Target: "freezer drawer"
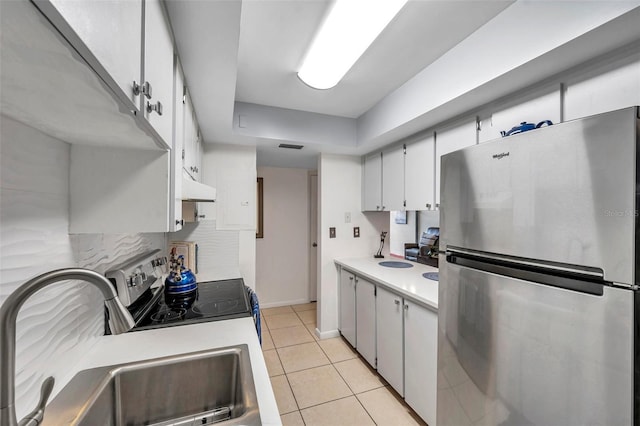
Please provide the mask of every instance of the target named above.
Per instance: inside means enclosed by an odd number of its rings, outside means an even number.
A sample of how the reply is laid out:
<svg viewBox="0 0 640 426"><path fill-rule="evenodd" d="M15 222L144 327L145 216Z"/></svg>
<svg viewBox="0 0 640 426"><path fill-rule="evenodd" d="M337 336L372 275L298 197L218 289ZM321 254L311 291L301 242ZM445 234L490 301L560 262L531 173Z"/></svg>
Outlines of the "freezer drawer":
<svg viewBox="0 0 640 426"><path fill-rule="evenodd" d="M635 241L640 185L636 169L639 128L638 109L634 107L555 125L511 136L451 153L442 158L441 193L440 250L453 246L528 258L592 267L604 270L606 281L633 284L636 261Z"/></svg>
<svg viewBox="0 0 640 426"><path fill-rule="evenodd" d="M632 425L633 389L633 291L605 286L601 295L589 294L513 278L449 263L441 254L438 337L438 393L437 426L490 425L516 426L529 425Z"/></svg>

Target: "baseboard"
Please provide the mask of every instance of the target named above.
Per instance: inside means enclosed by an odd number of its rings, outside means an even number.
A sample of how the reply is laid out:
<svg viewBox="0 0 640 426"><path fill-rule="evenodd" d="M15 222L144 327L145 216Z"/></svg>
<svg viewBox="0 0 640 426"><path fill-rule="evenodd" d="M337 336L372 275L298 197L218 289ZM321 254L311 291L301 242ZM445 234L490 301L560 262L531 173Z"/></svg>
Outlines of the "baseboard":
<svg viewBox="0 0 640 426"><path fill-rule="evenodd" d="M340 336L340 333L338 329L322 332L320 332L316 327L315 332L316 334L321 340L326 339L338 337Z"/></svg>
<svg viewBox="0 0 640 426"><path fill-rule="evenodd" d="M281 302L264 303L260 302L260 309L264 309L269 308L286 306L310 303L311 302L307 299L301 299L297 300Z"/></svg>

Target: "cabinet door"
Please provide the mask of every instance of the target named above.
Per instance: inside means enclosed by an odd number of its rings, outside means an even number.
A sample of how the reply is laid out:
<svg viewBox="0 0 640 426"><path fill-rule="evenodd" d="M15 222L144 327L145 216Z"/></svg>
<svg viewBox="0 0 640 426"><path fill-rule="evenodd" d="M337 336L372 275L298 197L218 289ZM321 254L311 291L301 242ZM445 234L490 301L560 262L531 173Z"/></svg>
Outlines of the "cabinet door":
<svg viewBox="0 0 640 426"><path fill-rule="evenodd" d="M440 205L440 164L442 156L451 152L467 147L471 146L476 144L477 133L475 120L474 120L458 126L441 131L436 132L436 163L435 167L436 171L436 189L435 187L436 196L435 200L436 208Z"/></svg>
<svg viewBox="0 0 640 426"><path fill-rule="evenodd" d="M376 323L375 312L375 285L365 279L356 276L356 340L357 344L356 349L371 366L375 368L376 364L376 344L375 327Z"/></svg>
<svg viewBox="0 0 640 426"><path fill-rule="evenodd" d="M405 346L404 350L405 386L405 401L431 426L436 426L437 363L437 313L409 301L404 301L404 326Z"/></svg>
<svg viewBox="0 0 640 426"><path fill-rule="evenodd" d="M198 145L197 141L198 137L198 126L188 90L187 90L185 98L184 125L184 148L183 167L193 179L199 181L199 175L195 172L199 170L197 166L198 162L197 158L198 154Z"/></svg>
<svg viewBox="0 0 640 426"><path fill-rule="evenodd" d="M396 211L400 210L404 210L404 181L405 177L404 150L401 145L392 149L384 151L382 157L382 210L392 210Z"/></svg>
<svg viewBox="0 0 640 426"><path fill-rule="evenodd" d="M348 342L355 348L356 346L356 309L355 276L351 273L341 269L340 278L340 319L339 324L341 333Z"/></svg>
<svg viewBox="0 0 640 426"><path fill-rule="evenodd" d="M405 188L406 210L430 210L434 208L435 190L435 143L433 135L422 140L406 145L405 166Z"/></svg>
<svg viewBox="0 0 640 426"><path fill-rule="evenodd" d="M121 0L99 1L73 0L50 0L52 4L58 11L86 46L137 108L139 103L138 96L133 94L133 84L135 80L139 85L141 81L142 17L142 0ZM170 139L165 141L170 145Z"/></svg>
<svg viewBox="0 0 640 426"><path fill-rule="evenodd" d="M377 360L377 370L398 393L402 396L404 395L403 348L403 309L402 298L388 291L381 287L377 289L376 304L376 338Z"/></svg>
<svg viewBox="0 0 640 426"><path fill-rule="evenodd" d="M382 158L380 153L379 153L369 155L364 158L364 163L363 180L362 184L363 190L362 211L380 211L382 207Z"/></svg>
<svg viewBox="0 0 640 426"><path fill-rule="evenodd" d="M174 106L173 112L174 116L173 143L171 153L171 217L169 223L169 231L174 232L182 229L182 159L183 145L184 123L184 111L183 96L184 78L181 66L176 56L174 78L174 96L173 100Z"/></svg>
<svg viewBox="0 0 640 426"><path fill-rule="evenodd" d="M168 23L165 17L163 4L158 0L145 0L144 64L144 81L151 85L151 97L141 96L141 106L144 110L145 117L163 139L170 145L172 138L173 81L174 61L173 43ZM154 107L160 109L150 111L148 107Z"/></svg>

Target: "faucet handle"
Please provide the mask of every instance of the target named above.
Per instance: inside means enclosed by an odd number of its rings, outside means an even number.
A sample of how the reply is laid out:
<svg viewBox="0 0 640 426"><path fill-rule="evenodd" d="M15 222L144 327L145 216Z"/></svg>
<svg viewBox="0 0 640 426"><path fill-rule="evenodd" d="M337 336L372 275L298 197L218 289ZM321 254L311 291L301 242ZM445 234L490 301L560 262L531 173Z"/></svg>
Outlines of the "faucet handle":
<svg viewBox="0 0 640 426"><path fill-rule="evenodd" d="M42 422L44 415L44 410L47 402L50 396L54 386L55 379L51 376L44 380L41 389L40 399L35 409L19 422L17 426L36 426Z"/></svg>

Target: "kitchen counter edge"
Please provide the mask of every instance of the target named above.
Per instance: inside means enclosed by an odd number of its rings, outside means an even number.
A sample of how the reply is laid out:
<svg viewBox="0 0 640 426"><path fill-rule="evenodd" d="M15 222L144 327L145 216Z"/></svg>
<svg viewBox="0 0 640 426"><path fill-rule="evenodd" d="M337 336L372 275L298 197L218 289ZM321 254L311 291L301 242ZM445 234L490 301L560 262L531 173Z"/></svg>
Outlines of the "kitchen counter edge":
<svg viewBox="0 0 640 426"><path fill-rule="evenodd" d="M390 268L379 265L380 262L388 259L358 258L349 258L341 259L334 259L335 264L368 280L391 291L399 294L409 300L436 312L438 311L438 282L424 278L422 274L429 272L438 272L437 268L405 260L398 260L400 261L412 264L412 268Z"/></svg>

